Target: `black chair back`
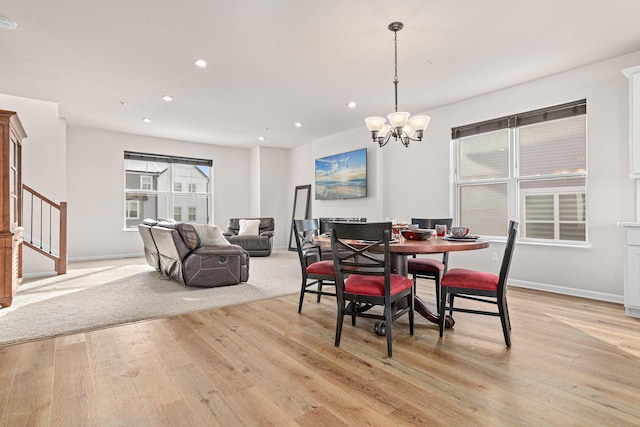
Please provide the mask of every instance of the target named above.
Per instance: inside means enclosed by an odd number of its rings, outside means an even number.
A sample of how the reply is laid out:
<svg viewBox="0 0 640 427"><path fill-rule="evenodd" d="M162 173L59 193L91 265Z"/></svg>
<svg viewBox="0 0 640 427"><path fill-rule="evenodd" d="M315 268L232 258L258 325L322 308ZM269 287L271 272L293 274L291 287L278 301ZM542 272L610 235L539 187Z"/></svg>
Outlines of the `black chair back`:
<svg viewBox="0 0 640 427"><path fill-rule="evenodd" d="M418 224L418 227L422 229L435 229L435 224L442 224L447 226L447 228L452 228L453 218L428 219L422 218L412 218L411 223L414 224Z"/></svg>
<svg viewBox="0 0 640 427"><path fill-rule="evenodd" d="M388 285L391 271L389 244L392 233L392 226L390 222L372 223L349 223L331 222L329 226L331 234L333 256L338 292L339 297L342 292L345 278L348 274L356 272L361 275L385 276L385 281ZM365 242L364 246L358 245L354 246L344 240L356 240L360 243ZM385 294L391 292L386 285Z"/></svg>
<svg viewBox="0 0 640 427"><path fill-rule="evenodd" d="M301 267L303 270L311 263L322 259L320 250L313 242L313 237L319 235L319 224L317 219L303 219L299 220L293 220L293 229L296 245Z"/></svg>

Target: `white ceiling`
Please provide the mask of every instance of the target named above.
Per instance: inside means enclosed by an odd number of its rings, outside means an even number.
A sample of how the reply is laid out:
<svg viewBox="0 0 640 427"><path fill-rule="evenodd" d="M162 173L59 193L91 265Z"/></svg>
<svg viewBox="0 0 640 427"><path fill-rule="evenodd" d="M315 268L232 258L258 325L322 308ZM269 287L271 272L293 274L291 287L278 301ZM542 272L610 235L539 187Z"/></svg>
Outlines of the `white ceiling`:
<svg viewBox="0 0 640 427"><path fill-rule="evenodd" d="M109 0L2 0L0 14L18 23L16 31L0 29L0 93L55 102L69 125L89 127L195 142L244 147L260 145L285 148L309 143L313 139L362 126L365 139L364 116L385 115L393 110L393 33L386 28L391 21L402 21L406 26L398 34L399 109L415 113L640 49L640 0L400 0ZM199 70L192 61L203 57L210 65ZM167 93L175 98L169 104L160 98ZM345 106L352 100L359 104L353 111ZM297 120L305 124L301 129L293 127ZM143 116L153 119L151 123L142 123Z"/></svg>

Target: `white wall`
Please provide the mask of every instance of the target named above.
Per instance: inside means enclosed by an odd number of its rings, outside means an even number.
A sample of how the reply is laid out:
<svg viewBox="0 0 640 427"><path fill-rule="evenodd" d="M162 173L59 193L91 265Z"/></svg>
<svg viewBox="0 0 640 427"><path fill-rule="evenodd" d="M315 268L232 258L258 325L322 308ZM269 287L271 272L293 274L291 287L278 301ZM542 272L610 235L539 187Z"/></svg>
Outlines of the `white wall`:
<svg viewBox="0 0 640 427"><path fill-rule="evenodd" d="M437 217L453 215L452 203L450 133L452 127L586 98L588 125L588 230L590 248L573 248L517 244L510 277L514 283L528 287L621 302L623 291L623 233L617 221L634 221L635 193L634 183L628 176L628 81L620 70L640 64L640 52L634 53L425 112L433 118L422 142L412 144L407 148L392 142L382 149L372 145L365 127L312 142L311 158L303 159L309 154L304 150L294 153L293 160L312 169L314 158L368 146L369 196L365 199L350 201L313 201L313 216L368 216L372 221L393 216L407 221L412 217ZM491 261L491 252L497 252L500 259L505 246L500 243L493 243L489 249L459 253L450 256L451 265L497 272L500 263ZM293 182L301 181L303 173L292 175Z"/></svg>
<svg viewBox="0 0 640 427"><path fill-rule="evenodd" d="M273 244L275 248L286 248L288 244L290 218L293 206L288 204L289 193L293 193L293 189L290 189L287 185L288 169L288 150L266 147L261 147L260 152L260 177L259 181L260 191L260 217L273 217L275 221L275 235Z"/></svg>
<svg viewBox="0 0 640 427"><path fill-rule="evenodd" d="M69 259L138 255L143 253L138 231L123 231L124 188L123 157L124 151L132 151L209 159L213 161L213 180L214 190L213 223L225 229L228 218L244 214L249 211L249 150L237 149L119 133L78 127L69 127L67 144L69 224Z"/></svg>
<svg viewBox="0 0 640 427"><path fill-rule="evenodd" d="M250 164L249 168L250 172L250 179L249 200L250 206L248 213L244 214L239 214L235 217L261 217L260 206L260 200L261 188L260 184L261 170L261 160L260 162L261 147L255 147L250 150Z"/></svg>

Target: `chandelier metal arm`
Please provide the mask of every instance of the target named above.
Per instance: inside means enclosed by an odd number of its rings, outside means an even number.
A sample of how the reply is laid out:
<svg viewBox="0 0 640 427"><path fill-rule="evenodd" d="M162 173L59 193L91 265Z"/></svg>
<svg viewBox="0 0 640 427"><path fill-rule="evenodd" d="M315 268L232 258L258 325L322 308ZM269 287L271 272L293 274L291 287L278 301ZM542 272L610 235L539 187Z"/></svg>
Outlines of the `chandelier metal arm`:
<svg viewBox="0 0 640 427"><path fill-rule="evenodd" d="M379 144L379 148L385 146L391 139L392 136L394 140L398 140L406 147L408 147L411 141L416 142L420 142L423 137L423 131L416 131L416 138L412 138L405 133L400 135L395 131L390 132L384 137L377 137L377 133L373 139Z"/></svg>

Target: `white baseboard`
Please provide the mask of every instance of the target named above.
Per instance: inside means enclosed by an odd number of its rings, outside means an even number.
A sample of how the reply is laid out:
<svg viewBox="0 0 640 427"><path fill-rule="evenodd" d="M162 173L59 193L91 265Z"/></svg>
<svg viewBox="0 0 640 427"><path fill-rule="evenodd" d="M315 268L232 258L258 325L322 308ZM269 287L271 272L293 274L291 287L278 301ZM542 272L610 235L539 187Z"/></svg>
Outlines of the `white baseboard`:
<svg viewBox="0 0 640 427"><path fill-rule="evenodd" d="M56 271L49 271L45 272L23 273L23 279L41 278L54 276L58 275Z"/></svg>
<svg viewBox="0 0 640 427"><path fill-rule="evenodd" d="M138 253L136 254L107 255L96 256L78 257L72 257L68 258L68 262L81 261L107 260L110 259L133 258L145 257L144 253ZM43 277L56 276L57 272L52 270L52 271L26 273L22 274L24 279L41 278Z"/></svg>
<svg viewBox="0 0 640 427"><path fill-rule="evenodd" d="M513 286L530 289L578 297L615 303L624 304L624 299L623 295L619 295L606 293L559 286L533 282L508 279L509 286Z"/></svg>
<svg viewBox="0 0 640 427"><path fill-rule="evenodd" d="M94 256L76 257L72 257L68 258L68 262L82 261L105 260L109 259L128 258L134 258L145 257L144 253L137 253L135 254L128 254L106 255Z"/></svg>

